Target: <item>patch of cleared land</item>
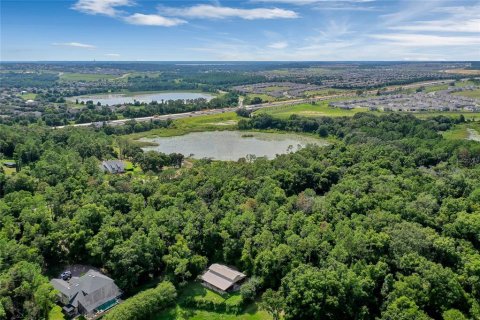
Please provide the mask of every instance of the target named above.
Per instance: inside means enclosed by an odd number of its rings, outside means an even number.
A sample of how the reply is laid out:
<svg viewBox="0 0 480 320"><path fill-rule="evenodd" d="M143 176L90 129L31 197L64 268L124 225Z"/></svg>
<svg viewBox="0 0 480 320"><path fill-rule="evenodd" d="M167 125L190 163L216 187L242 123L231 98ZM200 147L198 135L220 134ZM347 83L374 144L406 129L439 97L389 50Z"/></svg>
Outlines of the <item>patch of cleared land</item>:
<svg viewBox="0 0 480 320"><path fill-rule="evenodd" d="M115 79L120 77L116 75L102 74L93 74L73 73L64 73L60 75L60 80L67 81L89 81L106 80L110 80Z"/></svg>
<svg viewBox="0 0 480 320"><path fill-rule="evenodd" d="M256 97L260 98L265 102L271 102L276 100L276 98L266 94L247 94L247 96L250 100Z"/></svg>
<svg viewBox="0 0 480 320"><path fill-rule="evenodd" d="M255 112L255 114L266 113L276 117L283 118L289 118L293 113L301 116L312 117L317 117L328 116L333 117L348 116L352 116L360 112L368 112L368 108L355 108L350 110L346 110L337 108L333 108L329 107L327 101L325 101L315 104L308 104L288 105L261 109Z"/></svg>
<svg viewBox="0 0 480 320"><path fill-rule="evenodd" d="M27 93L25 94L21 94L20 97L25 100L35 100L35 99L37 96L37 94L33 93Z"/></svg>
<svg viewBox="0 0 480 320"><path fill-rule="evenodd" d="M456 95L467 96L465 97L480 99L480 89L476 89L478 90L465 91L453 93L455 95Z"/></svg>
<svg viewBox="0 0 480 320"><path fill-rule="evenodd" d="M477 123L467 123L459 124L455 126L451 129L447 131L442 133L443 137L448 140L462 140L467 139L471 140L480 141L480 123L476 122ZM479 117L480 119L480 114Z"/></svg>
<svg viewBox="0 0 480 320"><path fill-rule="evenodd" d="M234 294L230 294L225 297L205 288L200 283L191 283L184 288L180 293L175 306L162 312L154 317L152 318L155 320L191 319L194 320L231 320L235 319L246 320L271 320L272 318L266 311L260 311L255 303L249 305L244 308L243 312L236 314L228 313L220 311L202 310L186 306L188 302L196 299L200 299L204 301L209 301L213 304L217 304L225 302L225 301L239 298L239 293Z"/></svg>
<svg viewBox="0 0 480 320"><path fill-rule="evenodd" d="M0 161L0 165L3 169L6 175L11 175L15 173L16 172L16 168L9 168L5 166L4 167L4 162L16 162L12 159L1 159Z"/></svg>
<svg viewBox="0 0 480 320"><path fill-rule="evenodd" d="M456 74L471 75L480 75L480 70L461 69L460 69L448 69L450 70L445 70L446 73Z"/></svg>

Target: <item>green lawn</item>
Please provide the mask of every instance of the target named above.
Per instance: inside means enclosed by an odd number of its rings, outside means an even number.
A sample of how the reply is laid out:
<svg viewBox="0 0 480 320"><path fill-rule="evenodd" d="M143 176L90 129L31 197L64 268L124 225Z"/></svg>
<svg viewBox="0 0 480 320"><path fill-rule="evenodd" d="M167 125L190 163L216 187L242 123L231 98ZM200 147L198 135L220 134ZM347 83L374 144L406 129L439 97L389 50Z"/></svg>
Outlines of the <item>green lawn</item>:
<svg viewBox="0 0 480 320"><path fill-rule="evenodd" d="M60 80L67 81L90 81L105 80L109 80L118 78L120 77L116 75L102 74L92 74L72 73L64 73L60 76Z"/></svg>
<svg viewBox="0 0 480 320"><path fill-rule="evenodd" d="M224 319L228 320L232 319L253 320L270 320L272 319L270 315L264 311L259 310L255 303L248 305L241 313L236 315L218 311L213 311L201 310L185 307L185 301L197 298L214 302L218 304L226 301L240 298L239 293L231 294L223 296L202 286L199 282L193 282L180 290L176 305L173 307L162 312L152 319L159 320L188 319L201 320L217 320Z"/></svg>
<svg viewBox="0 0 480 320"><path fill-rule="evenodd" d="M235 315L233 314L228 314L217 312L198 310L194 310L180 307L178 305L175 307L165 311L153 318L155 320L170 320L179 319L202 320L270 320L273 318L266 312L258 309L255 303L247 307L243 313Z"/></svg>

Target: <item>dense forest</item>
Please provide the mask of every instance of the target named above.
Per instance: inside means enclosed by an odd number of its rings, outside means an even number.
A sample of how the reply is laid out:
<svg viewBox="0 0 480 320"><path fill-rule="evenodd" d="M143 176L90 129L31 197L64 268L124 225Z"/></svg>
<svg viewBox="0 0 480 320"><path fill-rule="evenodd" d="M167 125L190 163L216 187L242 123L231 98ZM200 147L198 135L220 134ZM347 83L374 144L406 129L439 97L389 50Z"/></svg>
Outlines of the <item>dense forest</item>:
<svg viewBox="0 0 480 320"><path fill-rule="evenodd" d="M283 121L264 115L242 120L239 129L273 129L304 132L330 138L336 141L327 147L310 146L296 152L279 156L273 160L249 157L236 162L196 161L192 168L179 170L176 174L144 166L145 175L106 175L98 169L99 160L121 156L134 158L139 149L109 132L84 128L53 130L43 125L17 126L0 126L0 151L5 157L16 159L20 167L15 175L0 174L0 319L42 319L52 307L55 295L47 280L53 271L68 263L88 264L105 269L127 295L140 286L160 277L180 287L197 276L211 262L221 262L236 266L252 279L247 285L251 296L263 297L262 304L274 314L282 313L286 319L480 319L480 145L476 142L444 140L440 133L465 119L435 118L421 121L413 116L358 114L351 118L308 119L294 116ZM176 294L167 282L161 285L172 299Z"/></svg>

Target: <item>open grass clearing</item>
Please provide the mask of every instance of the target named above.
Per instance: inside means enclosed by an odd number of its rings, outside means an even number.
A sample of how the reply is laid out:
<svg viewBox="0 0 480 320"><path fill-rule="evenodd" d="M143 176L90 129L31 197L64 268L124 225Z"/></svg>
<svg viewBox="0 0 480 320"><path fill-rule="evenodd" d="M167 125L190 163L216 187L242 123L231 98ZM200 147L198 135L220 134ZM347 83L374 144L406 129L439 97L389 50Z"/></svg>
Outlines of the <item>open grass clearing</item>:
<svg viewBox="0 0 480 320"><path fill-rule="evenodd" d="M153 317L153 319L158 320L189 319L199 320L224 319L228 320L232 319L251 320L268 320L272 319L270 315L264 311L258 310L256 303L249 304L238 314L229 313L217 310L216 311L199 309L187 306L188 302L196 299L200 299L205 301L209 301L215 304L220 304L229 300L240 299L240 294L238 293L228 294L224 296L217 293L204 287L199 282L193 282L179 290L179 294L176 305L173 307L164 311Z"/></svg>
<svg viewBox="0 0 480 320"><path fill-rule="evenodd" d="M442 133L443 137L448 140L460 140L469 139L472 134L475 135L475 132L479 134L480 136L480 122L471 122L467 123L464 123L455 125L452 129L449 130Z"/></svg>
<svg viewBox="0 0 480 320"><path fill-rule="evenodd" d="M251 100L257 97L258 98L262 99L262 101L266 102L270 102L275 101L278 99L274 97L266 94L247 94L247 98L250 100Z"/></svg>
<svg viewBox="0 0 480 320"><path fill-rule="evenodd" d="M455 92L454 95L459 95L472 98L479 99L480 99L480 89L476 89L476 90L465 91L459 92Z"/></svg>
<svg viewBox="0 0 480 320"><path fill-rule="evenodd" d="M21 94L20 97L25 100L35 100L37 96L37 94L35 93L24 93L26 94Z"/></svg>
<svg viewBox="0 0 480 320"><path fill-rule="evenodd" d="M259 114L264 113L269 114L276 117L283 118L287 118L294 114L302 116L311 117L323 117L328 116L333 117L348 116L352 116L360 112L368 112L368 108L357 108L349 110L346 110L338 108L333 108L328 106L328 102L324 101L316 104L308 104L288 105L261 109L255 112L255 114Z"/></svg>
<svg viewBox="0 0 480 320"><path fill-rule="evenodd" d="M119 76L117 75L101 74L93 74L73 73L64 73L60 75L60 80L65 81L90 81L107 80L111 80L119 78Z"/></svg>

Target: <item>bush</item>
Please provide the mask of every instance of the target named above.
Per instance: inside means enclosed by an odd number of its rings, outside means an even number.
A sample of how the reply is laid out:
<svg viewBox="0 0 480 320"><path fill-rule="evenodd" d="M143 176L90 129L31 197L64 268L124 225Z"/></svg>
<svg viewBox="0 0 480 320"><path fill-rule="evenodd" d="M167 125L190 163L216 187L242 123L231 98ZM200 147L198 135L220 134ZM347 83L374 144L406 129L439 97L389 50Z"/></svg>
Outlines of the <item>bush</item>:
<svg viewBox="0 0 480 320"><path fill-rule="evenodd" d="M155 288L146 290L128 299L124 302L116 307L103 318L106 320L134 320L147 319L173 303L177 295L176 290L172 283L166 281L161 283Z"/></svg>
<svg viewBox="0 0 480 320"><path fill-rule="evenodd" d="M254 300L256 296L257 292L261 285L261 281L260 279L256 277L252 277L243 284L240 289L240 293L242 297L244 302L250 302Z"/></svg>

